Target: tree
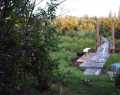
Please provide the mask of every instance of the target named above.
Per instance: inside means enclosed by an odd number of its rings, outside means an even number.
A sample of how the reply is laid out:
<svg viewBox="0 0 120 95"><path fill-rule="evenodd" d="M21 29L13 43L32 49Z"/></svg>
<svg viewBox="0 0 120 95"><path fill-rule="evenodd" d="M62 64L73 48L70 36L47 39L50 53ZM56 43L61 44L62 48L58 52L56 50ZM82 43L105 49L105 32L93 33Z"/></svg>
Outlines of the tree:
<svg viewBox="0 0 120 95"><path fill-rule="evenodd" d="M112 17L112 13L110 9L110 12L108 16L108 17Z"/></svg>
<svg viewBox="0 0 120 95"><path fill-rule="evenodd" d="M116 18L116 13L114 13L114 18Z"/></svg>
<svg viewBox="0 0 120 95"><path fill-rule="evenodd" d="M58 35L56 31L56 26L51 25L50 21L52 21L55 17L55 13L57 6L63 1L59 2L56 0L51 0L45 4L47 4L47 5L46 9L39 8L39 12L38 10L37 13L33 12L36 4L36 0L32 0L33 2L29 0L1 0L0 3L0 12L1 10L0 17L0 95L10 95L12 94L17 95L23 93L22 90L25 91L26 89L28 93L32 93L30 94L33 95L34 92L48 89L50 81L53 77L56 72L58 63L56 61L52 60L50 54L58 49L57 45L59 40L57 35ZM26 81L31 81L30 84L26 85ZM41 3L44 0L40 0Z"/></svg>

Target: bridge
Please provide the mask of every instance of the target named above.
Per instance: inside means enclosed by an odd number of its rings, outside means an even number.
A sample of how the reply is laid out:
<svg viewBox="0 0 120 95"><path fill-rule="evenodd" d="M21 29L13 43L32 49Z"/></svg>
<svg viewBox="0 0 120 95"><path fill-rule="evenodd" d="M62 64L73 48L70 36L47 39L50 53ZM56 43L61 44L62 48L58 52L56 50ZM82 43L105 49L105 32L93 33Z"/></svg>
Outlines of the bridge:
<svg viewBox="0 0 120 95"><path fill-rule="evenodd" d="M79 63L79 69L86 71L83 73L86 75L99 75L101 71L102 70L104 65L106 61L106 58L110 55L108 54L113 53L115 52L114 37L114 21L112 21L112 28L111 26L112 30L111 28L112 32L112 36L110 36L109 40L106 39L101 36L99 36L99 24L97 21L96 26L96 39L95 48L94 46L95 51L94 53L90 53L86 56L87 55L84 55L77 60L76 62L77 66Z"/></svg>
<svg viewBox="0 0 120 95"><path fill-rule="evenodd" d="M81 70L85 70L84 74L87 75L98 75L101 71L101 70L103 67L105 63L106 59L109 55L108 50L109 43L107 39L104 38L104 44L99 47L96 52L97 53L90 53L89 56L88 60L85 60L81 65L80 63L79 67ZM84 56L79 59L84 59L85 56Z"/></svg>

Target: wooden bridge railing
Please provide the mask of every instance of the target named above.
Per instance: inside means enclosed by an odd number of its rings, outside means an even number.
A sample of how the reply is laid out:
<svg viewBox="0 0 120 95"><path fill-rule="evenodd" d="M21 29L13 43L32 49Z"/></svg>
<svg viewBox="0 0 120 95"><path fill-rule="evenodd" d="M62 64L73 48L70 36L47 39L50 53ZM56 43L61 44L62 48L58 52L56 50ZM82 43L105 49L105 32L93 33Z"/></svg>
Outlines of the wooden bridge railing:
<svg viewBox="0 0 120 95"><path fill-rule="evenodd" d="M97 20L96 27L96 40L94 49L95 51L96 52L100 45L101 46L103 43L103 36L99 36L99 22Z"/></svg>
<svg viewBox="0 0 120 95"><path fill-rule="evenodd" d="M100 45L101 46L103 43L103 36L99 36L99 22L97 20L96 25L96 35L95 48L94 46L95 52L96 52ZM109 48L108 46L109 50L109 53L114 53L115 51L114 37L114 20L112 20L112 24L111 28L112 32L111 34L112 34L109 38Z"/></svg>
<svg viewBox="0 0 120 95"><path fill-rule="evenodd" d="M112 20L112 27L111 25L112 31L112 36L110 36L109 41L109 53L115 53L115 49L114 36L114 20Z"/></svg>

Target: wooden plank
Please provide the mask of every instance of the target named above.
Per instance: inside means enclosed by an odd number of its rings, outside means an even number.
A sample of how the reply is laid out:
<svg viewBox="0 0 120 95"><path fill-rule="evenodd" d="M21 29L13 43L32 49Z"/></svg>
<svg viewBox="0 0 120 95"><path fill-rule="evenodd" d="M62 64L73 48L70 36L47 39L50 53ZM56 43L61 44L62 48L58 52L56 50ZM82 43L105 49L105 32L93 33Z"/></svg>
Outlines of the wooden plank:
<svg viewBox="0 0 120 95"><path fill-rule="evenodd" d="M86 75L94 75L94 74L96 70L97 69L90 68L86 69L87 70L83 73Z"/></svg>
<svg viewBox="0 0 120 95"><path fill-rule="evenodd" d="M101 71L101 69L97 69L94 75L99 75Z"/></svg>
<svg viewBox="0 0 120 95"><path fill-rule="evenodd" d="M86 58L84 55L77 60L74 64L75 65L79 65L87 61L93 56L94 56L95 53L89 53Z"/></svg>
<svg viewBox="0 0 120 95"><path fill-rule="evenodd" d="M88 68L99 68L99 69L103 68L104 63L100 63L99 61L99 63L93 62L85 62L79 65L79 69L84 70Z"/></svg>
<svg viewBox="0 0 120 95"><path fill-rule="evenodd" d="M91 68L87 68L89 69L85 69L87 70L83 73L86 75L99 75L101 71L101 69Z"/></svg>
<svg viewBox="0 0 120 95"><path fill-rule="evenodd" d="M76 62L84 62L91 58L91 57L95 55L95 53L91 53L87 55L87 57L84 56L84 55L77 60Z"/></svg>

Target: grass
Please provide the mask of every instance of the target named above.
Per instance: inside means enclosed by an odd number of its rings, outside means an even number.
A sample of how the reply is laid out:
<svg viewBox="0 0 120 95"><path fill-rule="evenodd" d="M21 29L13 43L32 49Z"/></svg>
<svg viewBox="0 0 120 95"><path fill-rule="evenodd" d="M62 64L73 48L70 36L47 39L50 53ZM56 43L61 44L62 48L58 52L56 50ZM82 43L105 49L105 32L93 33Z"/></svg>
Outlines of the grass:
<svg viewBox="0 0 120 95"><path fill-rule="evenodd" d="M94 76L86 76L82 74L84 73L76 68L72 68L71 71L72 71L71 76L73 76L73 78L71 77L66 80L64 84L64 88L66 92L67 93L72 92L73 94L74 95L113 95L111 94L115 92L113 81L112 83L109 78L109 77L104 75ZM92 82L89 84L87 84L87 83L80 80L79 81L79 77L81 79L90 79ZM67 72L69 69L66 69Z"/></svg>
<svg viewBox="0 0 120 95"><path fill-rule="evenodd" d="M89 47L91 48L91 51L94 51L93 45L95 44L94 36L94 32L84 31L79 31L75 32L67 32L66 35L62 36L61 38L63 43L59 44L59 47L61 47L65 49L66 50L77 52L78 50L79 52L83 50L84 48Z"/></svg>
<svg viewBox="0 0 120 95"><path fill-rule="evenodd" d="M81 81L72 80L70 79L66 82L68 82L67 88L66 86L68 92L70 91L74 91L72 92L76 95L110 95L114 92L113 85L110 81L107 81L109 80L105 77L101 79L103 80L99 80L99 78L97 77L93 77L95 78L90 78L93 79L93 83L89 84L82 83ZM98 80L95 81L94 79L96 78Z"/></svg>
<svg viewBox="0 0 120 95"><path fill-rule="evenodd" d="M111 69L111 65L114 63L120 62L120 53L116 54L112 54L107 58L105 63L104 68L107 68L105 69L110 71Z"/></svg>
<svg viewBox="0 0 120 95"><path fill-rule="evenodd" d="M64 84L62 84L63 87L66 94L67 95L116 95L113 93L116 93L116 89L114 87L114 82L111 82L108 75L106 74L101 73L101 74L97 76L93 75L89 76L88 74L87 76L83 74L83 71L79 70L78 67L74 66L72 60L73 59L77 57L76 52L81 51L85 48L88 47L90 47L92 52L94 51L94 44L95 40L94 35L95 37L95 32L83 31L78 31L76 32L68 32L64 35L61 36L61 41L63 42L59 44L59 47L62 49L58 51L60 52L55 52L52 54L52 58L55 60L58 60L59 64L60 62L59 69L60 67L60 72L63 72L64 75L66 72L70 72L69 78L65 78ZM120 54L113 54L108 57L104 68L106 68L108 71L110 68L112 63L119 61L120 55ZM54 90L58 93L60 92L60 88L61 84L59 83L58 83L54 85ZM90 84L87 82L84 80L90 80Z"/></svg>
<svg viewBox="0 0 120 95"><path fill-rule="evenodd" d="M120 39L116 39L115 41L115 45L116 49L115 50L116 52L120 52L120 47L119 49L120 45Z"/></svg>

